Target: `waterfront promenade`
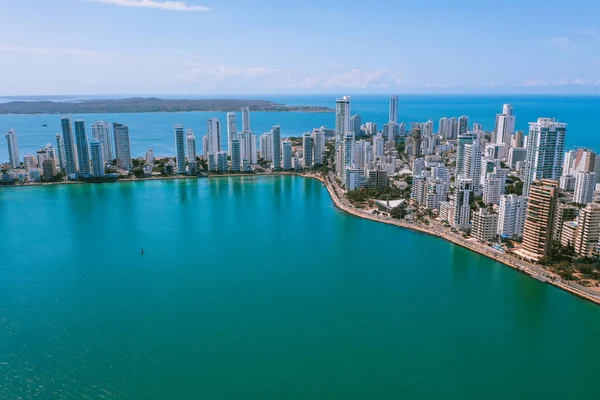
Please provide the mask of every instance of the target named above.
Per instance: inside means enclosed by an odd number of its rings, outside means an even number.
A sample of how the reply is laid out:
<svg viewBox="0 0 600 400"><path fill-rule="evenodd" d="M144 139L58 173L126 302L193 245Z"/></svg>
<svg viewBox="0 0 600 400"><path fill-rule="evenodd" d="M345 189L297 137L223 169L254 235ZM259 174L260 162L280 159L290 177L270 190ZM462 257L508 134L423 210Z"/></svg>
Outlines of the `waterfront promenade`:
<svg viewBox="0 0 600 400"><path fill-rule="evenodd" d="M509 254L498 251L474 239L466 239L461 235L452 231L433 220L429 219L427 224L394 219L386 215L376 214L356 208L347 200L343 190L335 180L331 173L325 178L317 174L302 175L320 180L326 187L336 207L354 216L413 230L441 238L485 256L517 270L543 282L547 283L594 303L600 305L600 295L594 293L589 289L574 282L565 281L559 276L548 271L542 266L533 264L517 258Z"/></svg>

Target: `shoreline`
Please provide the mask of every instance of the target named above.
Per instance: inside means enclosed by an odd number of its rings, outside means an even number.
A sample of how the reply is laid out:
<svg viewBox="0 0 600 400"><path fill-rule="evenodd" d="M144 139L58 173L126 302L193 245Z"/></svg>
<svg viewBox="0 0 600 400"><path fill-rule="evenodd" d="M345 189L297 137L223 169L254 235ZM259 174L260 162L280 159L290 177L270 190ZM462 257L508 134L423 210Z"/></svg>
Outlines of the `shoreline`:
<svg viewBox="0 0 600 400"><path fill-rule="evenodd" d="M38 187L42 186L114 183L152 181L184 180L193 179L199 180L204 178L211 179L239 177L253 177L298 176L318 180L327 190L336 208L356 217L411 230L442 239L493 260L536 279L598 305L600 305L600 296L591 294L561 281L556 280L556 275L550 274L540 266L535 265L500 252L480 243L474 239L465 239L459 234L455 234L446 230L443 226L431 224L427 225L412 223L385 217L355 208L343 202L340 195L338 195L336 185L320 175L291 171L276 171L276 172L253 174L219 174L203 177L182 175L141 178L120 179L115 181L99 182L74 181L35 183L20 185L1 185L0 189L4 187L14 188L19 187Z"/></svg>
<svg viewBox="0 0 600 400"><path fill-rule="evenodd" d="M327 189L336 207L337 208L347 213L357 217L408 229L439 238L479 254L527 275L535 279L553 286L597 305L600 305L600 297L586 292L576 287L571 286L561 281L555 281L555 275L550 274L541 267L507 255L507 253L501 253L488 246L482 245L474 239L468 240L462 238L462 236L445 231L445 228L439 225L437 230L431 225L421 225L405 222L401 220L395 220L390 217L384 217L354 208L354 207L344 204L337 193L335 186L328 179L315 175L300 175L302 176L319 180Z"/></svg>

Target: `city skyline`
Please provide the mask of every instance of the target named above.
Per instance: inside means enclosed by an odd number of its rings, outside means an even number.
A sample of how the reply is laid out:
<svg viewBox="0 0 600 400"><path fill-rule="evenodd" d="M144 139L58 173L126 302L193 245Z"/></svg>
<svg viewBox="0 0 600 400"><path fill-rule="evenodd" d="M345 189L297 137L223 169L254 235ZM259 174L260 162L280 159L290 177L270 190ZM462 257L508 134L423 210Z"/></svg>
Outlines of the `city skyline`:
<svg viewBox="0 0 600 400"><path fill-rule="evenodd" d="M0 5L0 27L11 42L0 41L0 54L11 62L0 65L0 72L13 78L0 84L0 91L9 95L112 94L173 94L322 93L445 93L600 93L597 48L600 43L600 26L593 16L600 6L589 2L547 2L543 8L536 3L505 0L500 6L510 17L503 19L502 29L485 29L482 24L495 18L499 5L472 0L383 3L375 6L353 2L287 2L285 6L262 0L250 4L236 0L220 2L213 0L166 1L162 0L60 0L50 3L40 0L28 0ZM311 22L316 15L327 17L326 31L313 30ZM402 20L394 24L376 23L388 19L391 14L401 16ZM552 30L540 29L560 15L560 22ZM112 20L113 24L89 24L93 20ZM348 51L364 56L348 61ZM366 26L371 28L348 30L347 26ZM578 5L585 5L586 12L581 14ZM199 42L195 36L212 38Z"/></svg>

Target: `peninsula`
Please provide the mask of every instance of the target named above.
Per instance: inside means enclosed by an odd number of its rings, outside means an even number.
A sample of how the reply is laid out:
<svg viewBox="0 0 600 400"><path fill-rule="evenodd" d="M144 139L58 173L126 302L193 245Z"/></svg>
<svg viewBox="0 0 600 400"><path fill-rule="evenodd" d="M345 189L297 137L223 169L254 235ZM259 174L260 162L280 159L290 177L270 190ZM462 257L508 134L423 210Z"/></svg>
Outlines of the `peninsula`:
<svg viewBox="0 0 600 400"><path fill-rule="evenodd" d="M14 101L0 104L0 114L69 114L92 113L135 113L158 112L227 112L240 109L247 106L250 111L265 112L335 112L331 108L318 106L290 106L265 100L223 99L201 99L197 100L146 98L136 97L121 99L96 99L68 102L46 101Z"/></svg>

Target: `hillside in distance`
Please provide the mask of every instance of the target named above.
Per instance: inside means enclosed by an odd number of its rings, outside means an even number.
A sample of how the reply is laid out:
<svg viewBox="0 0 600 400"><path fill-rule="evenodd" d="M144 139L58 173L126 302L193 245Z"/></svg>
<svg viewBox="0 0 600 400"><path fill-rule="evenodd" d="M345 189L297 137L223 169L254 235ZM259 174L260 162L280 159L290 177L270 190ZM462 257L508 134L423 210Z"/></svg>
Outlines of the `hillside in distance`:
<svg viewBox="0 0 600 400"><path fill-rule="evenodd" d="M219 99L184 100L176 99L145 98L136 97L123 99L104 99L86 100L74 102L42 101L14 101L0 104L0 114L69 114L92 113L133 113L156 112L198 112L202 111L221 112L239 111L243 107L249 107L250 111L277 112L331 112L335 111L327 107L305 106L289 106L265 100Z"/></svg>

